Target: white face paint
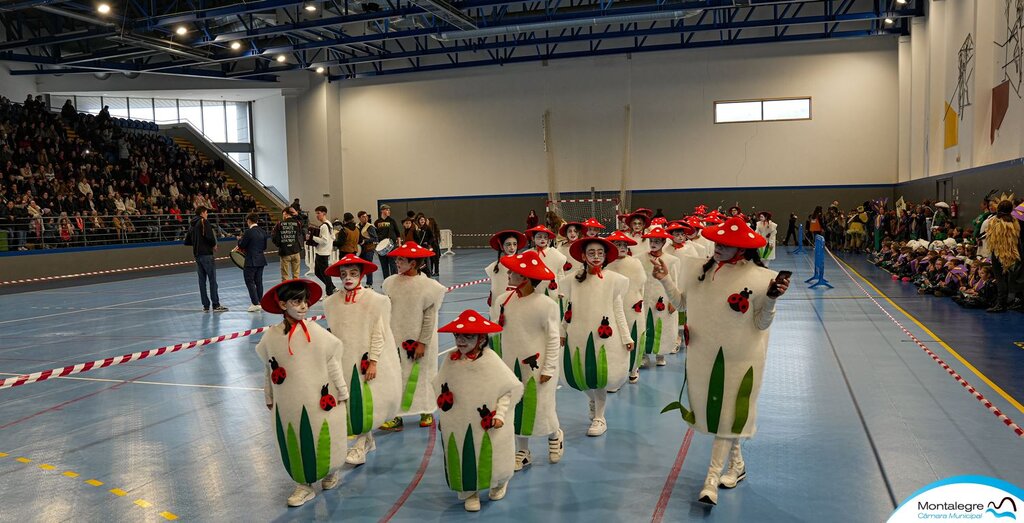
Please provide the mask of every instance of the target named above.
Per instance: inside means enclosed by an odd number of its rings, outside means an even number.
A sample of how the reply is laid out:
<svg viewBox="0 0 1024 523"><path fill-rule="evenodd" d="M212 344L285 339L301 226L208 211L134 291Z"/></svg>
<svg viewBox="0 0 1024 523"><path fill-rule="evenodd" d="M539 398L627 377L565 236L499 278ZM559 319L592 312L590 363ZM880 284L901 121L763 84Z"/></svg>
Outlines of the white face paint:
<svg viewBox="0 0 1024 523"><path fill-rule="evenodd" d="M291 300L287 302L283 302L279 301L279 305L291 319L298 321L303 320L309 308L309 307L305 300Z"/></svg>
<svg viewBox="0 0 1024 523"><path fill-rule="evenodd" d="M739 248L722 245L716 243L714 251L714 259L717 261L726 261L730 260L736 256L740 249Z"/></svg>
<svg viewBox="0 0 1024 523"><path fill-rule="evenodd" d="M599 229L595 227L588 227L586 230L586 236L589 237L597 237L599 233Z"/></svg>
<svg viewBox="0 0 1024 523"><path fill-rule="evenodd" d="M665 244L666 239L662 238L651 238L648 240L651 252L656 252L661 251Z"/></svg>
<svg viewBox="0 0 1024 523"><path fill-rule="evenodd" d="M675 243L681 243L686 241L687 237L683 230L675 230L671 232Z"/></svg>
<svg viewBox="0 0 1024 523"><path fill-rule="evenodd" d="M629 246L626 242L618 241L611 242L616 246L620 258L628 256L628 252Z"/></svg>
<svg viewBox="0 0 1024 523"><path fill-rule="evenodd" d="M579 238L579 228L576 226L571 226L566 228L566 236L568 240L573 241Z"/></svg>
<svg viewBox="0 0 1024 523"><path fill-rule="evenodd" d="M515 236L510 236L506 238L502 244L503 253L508 256L516 254L518 250L518 241Z"/></svg>
<svg viewBox="0 0 1024 523"><path fill-rule="evenodd" d="M508 276L509 286L513 287L517 287L525 282L526 278L523 276L510 270L508 272Z"/></svg>
<svg viewBox="0 0 1024 523"><path fill-rule="evenodd" d="M549 243L549 236L545 233L536 233L534 236L534 243L537 247L542 248L546 248Z"/></svg>
<svg viewBox="0 0 1024 523"><path fill-rule="evenodd" d="M342 280L344 288L348 291L351 291L360 285L362 278L362 272L360 266L356 265L348 265L340 268L340 276Z"/></svg>
<svg viewBox="0 0 1024 523"><path fill-rule="evenodd" d="M481 335L471 334L456 334L455 336L456 346L460 353L466 354L477 348L481 342Z"/></svg>
<svg viewBox="0 0 1024 523"><path fill-rule="evenodd" d="M634 218L631 222L633 233L642 233L645 227L645 223L643 219L639 218Z"/></svg>
<svg viewBox="0 0 1024 523"><path fill-rule="evenodd" d="M416 260L415 260L399 256L395 258L395 264L399 274L403 274L417 267Z"/></svg>
<svg viewBox="0 0 1024 523"><path fill-rule="evenodd" d="M603 244L594 242L587 245L584 252L586 261L590 266L597 267L602 266L606 258L606 252Z"/></svg>

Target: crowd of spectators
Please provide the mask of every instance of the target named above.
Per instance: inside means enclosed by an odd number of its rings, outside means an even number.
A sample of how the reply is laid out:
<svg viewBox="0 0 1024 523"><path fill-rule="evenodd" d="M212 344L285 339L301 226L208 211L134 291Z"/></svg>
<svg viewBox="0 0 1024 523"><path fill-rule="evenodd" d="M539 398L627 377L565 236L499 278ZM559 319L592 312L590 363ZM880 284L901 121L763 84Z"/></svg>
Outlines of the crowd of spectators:
<svg viewBox="0 0 1024 523"><path fill-rule="evenodd" d="M198 207L210 208L213 220L219 214L236 213L240 215L255 210L255 201L236 187L229 187L223 174L210 162L204 161L195 153L180 147L167 137L151 131L151 127L111 117L106 107L97 115L78 113L68 104L59 113L50 111L43 97L29 96L21 105L0 96L0 230L7 230L8 250L170 240L180 240L186 231L188 216ZM222 224L223 229L234 229L237 224Z"/></svg>

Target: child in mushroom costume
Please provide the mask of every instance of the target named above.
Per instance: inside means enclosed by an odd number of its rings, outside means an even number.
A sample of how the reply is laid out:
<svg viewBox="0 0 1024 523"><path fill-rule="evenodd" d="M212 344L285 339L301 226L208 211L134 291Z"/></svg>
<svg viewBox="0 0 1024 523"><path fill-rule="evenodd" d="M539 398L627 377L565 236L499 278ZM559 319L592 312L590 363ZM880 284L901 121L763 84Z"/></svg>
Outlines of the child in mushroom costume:
<svg viewBox="0 0 1024 523"><path fill-rule="evenodd" d="M566 222L560 228L558 232L559 236L563 237L567 240L557 247L557 251L567 260L563 263L562 270L562 277L566 278L573 274L576 274L583 265L572 257L569 251L571 244L582 237L584 233L584 228L582 222ZM557 284L562 287L562 282L560 279Z"/></svg>
<svg viewBox="0 0 1024 523"><path fill-rule="evenodd" d="M346 461L353 466L365 463L367 453L376 449L372 432L374 428L391 419L397 414L402 396L402 374L397 347L391 328L391 300L370 288L362 288L363 277L377 270L377 265L349 253L326 270L325 275L342 279L342 292L337 292L324 300L324 307L331 332L340 339L346 349L342 359L342 368L348 378L351 391L348 408L348 434L358 438L349 449Z"/></svg>
<svg viewBox="0 0 1024 523"><path fill-rule="evenodd" d="M434 252L413 242L407 242L387 255L394 258L398 272L384 280L382 288L392 303L391 327L395 342L399 344L399 356L402 372L402 397L398 416L380 427L385 430L403 430L402 415L420 414L420 427L432 426L436 395L431 384L437 371L438 339L436 328L440 308L447 289L443 285L421 273L419 269L425 260L433 256Z"/></svg>
<svg viewBox="0 0 1024 523"><path fill-rule="evenodd" d="M502 328L495 322L489 321L474 311L466 310L454 321L442 327L437 331L455 334L456 350L446 357L432 383L434 389L438 391L435 401L440 410L438 427L444 458L445 477L449 488L457 492L467 511L480 511L480 491L489 489L490 500L499 500L505 496L508 483L514 472L515 451L514 430L505 420L509 408L519 402L523 389L522 383L494 351L486 350L488 336L501 332Z"/></svg>
<svg viewBox="0 0 1024 523"><path fill-rule="evenodd" d="M683 225L688 225L690 229L684 229L684 234L687 241L694 249L699 258L705 260L711 257L711 251L709 251L701 234L701 231L704 227L699 217L695 216L690 216L678 222Z"/></svg>
<svg viewBox="0 0 1024 523"><path fill-rule="evenodd" d="M629 279L620 274L603 270L618 257L618 251L612 243L602 238L585 238L573 243L569 249L572 257L586 266L571 277L565 278L563 288L566 300L566 309L562 319L563 347L562 378L568 386L586 393L590 401L591 426L586 434L594 437L603 435L608 428L604 417L607 391L619 389L626 379L629 368L628 351L633 350L634 344L624 312L624 297L629 287Z"/></svg>
<svg viewBox="0 0 1024 523"><path fill-rule="evenodd" d="M516 437L515 471L531 464L532 458L529 448L529 437L534 436L548 436L548 456L551 463L558 463L563 453L564 439L557 417L555 395L559 373L560 341L560 318L558 305L538 292L541 286L556 277L533 250L513 256L502 257L501 263L508 274L511 290L503 294L491 305L490 316L492 321L497 321L503 330L493 338L491 345L524 386L523 398L515 407L514 425Z"/></svg>
<svg viewBox="0 0 1024 523"><path fill-rule="evenodd" d="M273 412L273 423L283 464L297 486L287 501L289 506L300 506L317 495L311 484L322 479L322 488L329 491L341 483L340 469L344 462L347 448L346 409L348 390L343 371L343 347L341 341L315 322L304 320L308 309L319 300L323 292L320 285L304 278L284 281L270 290L261 298L261 306L266 312L283 315L285 321L269 328L254 349L265 365L265 397L267 408Z"/></svg>
<svg viewBox="0 0 1024 523"><path fill-rule="evenodd" d="M638 210L626 215L623 220L628 228L625 234L637 243L636 252L640 253L648 251L647 241L642 237L651 223L651 217L646 213Z"/></svg>
<svg viewBox="0 0 1024 523"><path fill-rule="evenodd" d="M683 220L671 223L666 229L673 237L672 244L665 247L664 251L680 259L681 264L684 259L698 259L702 262L708 258L704 253L704 247L691 240L694 236L699 235L699 229L690 221ZM680 349L685 347L689 337L685 310L679 310L678 315L678 328L676 345L669 353L678 353Z"/></svg>
<svg viewBox="0 0 1024 523"><path fill-rule="evenodd" d="M678 312L661 284L651 277L645 282L643 295L646 311L641 323L644 343L639 349L643 351L642 359L644 368L649 364L649 359L653 354L657 366L667 365L665 355L674 351L677 346ZM666 244L674 237L661 227L653 227L644 236L649 250L637 256L647 274L652 273L656 260L662 260L672 278L678 275L680 260L674 256L665 254L664 249Z"/></svg>
<svg viewBox="0 0 1024 523"><path fill-rule="evenodd" d="M494 234L490 239L489 243L492 249L498 252L497 259L485 268L485 274L490 280L490 290L487 301L489 307L495 298L506 291L508 287L508 273L500 264L500 259L504 256L515 255L527 242L527 236L519 231L505 230Z"/></svg>
<svg viewBox="0 0 1024 523"><path fill-rule="evenodd" d="M558 250L552 247L556 237L555 233L541 225L527 230L526 234L533 239L534 246L532 250L538 254L539 258L556 277L543 288L543 294L562 305L558 283L565 276L564 267L567 258Z"/></svg>
<svg viewBox="0 0 1024 523"><path fill-rule="evenodd" d="M617 258L606 266L607 270L623 275L629 279L629 287L623 299L624 313L628 325L631 338L642 346L644 338L642 335L644 330L642 322L645 313L643 295L643 291L648 277L643 265L639 260L631 255L630 247L638 243L621 231L616 231L606 238L616 247L618 254ZM629 383L637 383L639 379L639 371L643 354L638 349L629 353Z"/></svg>
<svg viewBox="0 0 1024 523"><path fill-rule="evenodd" d="M583 228L583 236L589 238L599 236L601 231L606 228L600 221L593 217L586 219L582 224Z"/></svg>
<svg viewBox="0 0 1024 523"><path fill-rule="evenodd" d="M713 505L717 503L719 486L732 488L747 475L740 449L740 440L752 438L756 432L757 404L765 363L769 329L775 314L775 300L788 289L789 280L762 266L756 251L765 245L765 239L751 230L741 217L731 217L721 225L704 228L702 235L715 243L715 256L702 265L699 261L684 260L677 278L660 259L654 266L653 276L661 282L673 303L682 308L688 304L688 321L692 328L686 363L686 380L679 400L666 407L665 412L678 409L685 421L699 431L714 435L710 467L698 500ZM683 405L682 394L688 391L688 405ZM721 474L727 458L729 470Z"/></svg>

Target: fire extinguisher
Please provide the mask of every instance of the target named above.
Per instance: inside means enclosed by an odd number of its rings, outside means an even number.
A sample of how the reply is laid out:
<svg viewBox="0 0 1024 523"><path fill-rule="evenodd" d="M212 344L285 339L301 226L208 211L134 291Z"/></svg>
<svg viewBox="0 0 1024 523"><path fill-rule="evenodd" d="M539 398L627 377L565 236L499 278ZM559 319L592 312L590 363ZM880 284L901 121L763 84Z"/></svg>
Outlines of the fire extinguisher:
<svg viewBox="0 0 1024 523"><path fill-rule="evenodd" d="M958 216L958 212L959 206L958 199L953 201L953 203L950 209L950 213L952 218L957 218Z"/></svg>

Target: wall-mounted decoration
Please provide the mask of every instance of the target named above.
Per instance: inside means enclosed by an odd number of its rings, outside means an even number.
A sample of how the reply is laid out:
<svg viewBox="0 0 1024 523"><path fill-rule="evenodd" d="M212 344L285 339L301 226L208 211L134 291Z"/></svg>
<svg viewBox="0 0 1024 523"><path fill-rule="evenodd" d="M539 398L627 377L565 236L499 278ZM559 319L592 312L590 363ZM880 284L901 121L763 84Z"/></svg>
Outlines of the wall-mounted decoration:
<svg viewBox="0 0 1024 523"><path fill-rule="evenodd" d="M1009 87L1012 87L1019 99L1022 97L1021 90L1021 84L1024 77L1024 43L1022 39L1024 27L1024 0L1006 0L1004 14L1005 14L1006 38L1003 42L993 42L999 47L1003 48L1004 52L1003 63L1001 67L1003 71L1003 82L1009 82Z"/></svg>
<svg viewBox="0 0 1024 523"><path fill-rule="evenodd" d="M945 101L944 124L944 148L948 149L958 144L958 117L957 113L949 103Z"/></svg>
<svg viewBox="0 0 1024 523"><path fill-rule="evenodd" d="M1009 101L1009 92L1012 84L1010 80L1006 80L992 89L992 108L990 138L990 143L994 143L995 135L996 130L1000 128L1008 109Z"/></svg>

